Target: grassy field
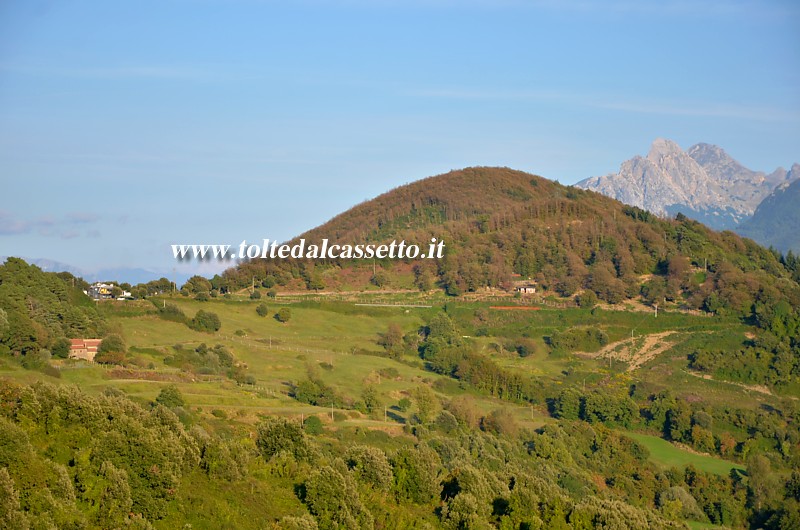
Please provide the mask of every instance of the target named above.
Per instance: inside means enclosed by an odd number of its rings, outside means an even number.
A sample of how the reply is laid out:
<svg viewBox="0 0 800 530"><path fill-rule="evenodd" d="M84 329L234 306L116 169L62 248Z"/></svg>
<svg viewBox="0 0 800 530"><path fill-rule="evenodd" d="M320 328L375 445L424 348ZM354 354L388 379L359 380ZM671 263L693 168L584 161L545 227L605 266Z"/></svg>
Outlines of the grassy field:
<svg viewBox="0 0 800 530"><path fill-rule="evenodd" d="M721 459L684 450L667 441L655 436L630 432L625 432L626 435L647 447L650 452L650 460L659 465L666 467L683 467L690 464L701 470L720 475L728 475L733 468L744 472L744 467L740 465Z"/></svg>
<svg viewBox="0 0 800 530"><path fill-rule="evenodd" d="M399 325L404 333L416 331L444 306L475 350L489 356L506 369L527 373L555 392L563 386L589 386L615 381L622 386L634 383L646 392L665 388L680 389L678 393L713 402L741 402L742 389L730 384L693 377L685 372L687 352L709 341L735 348L750 328L734 320L665 312L656 319L642 312L547 308L537 311L498 311L483 302L447 302L440 296L426 300L415 294L364 293L349 301L338 295L327 296L313 295L253 301L243 297L202 302L179 296L148 302L101 304L111 328L124 336L138 368L123 376L99 365L63 362L60 381L98 392L113 385L142 402L152 401L166 384L177 384L190 408L210 414L213 410L224 411L227 417L253 423L262 414L278 414L296 417L316 414L330 424L332 415L340 425L363 425L396 431L410 415L397 409L398 402L419 386L428 385L443 399L470 392L483 412L506 406L525 427L535 428L550 420L542 405L534 407L512 404L480 394L454 380L425 370L421 359L411 354L397 361L384 356L378 340L391 323ZM574 326L595 326L607 332L610 342L628 336L633 328L637 336L677 329L675 345L631 374L625 372L627 364L567 354L553 355L546 345L547 334ZM256 384L240 386L223 376L196 376L164 362L175 353L175 345L192 350L202 343L225 345L238 361L245 363ZM357 401L367 386L375 387L386 410L369 418L352 410L333 411L298 402L289 396L293 383L305 378L310 371L341 395ZM655 461L663 465L689 464L726 474L733 464L683 451L655 437L643 437ZM201 309L218 313L223 327L216 333L197 332L182 323L166 321L157 316L155 306L166 302L179 306L190 319ZM524 336L538 344L533 354L524 358L502 347L506 337ZM28 383L45 375L20 369L15 363L3 363L0 374ZM293 317L285 324L272 317L282 307L289 307ZM776 398L759 394L742 406L757 406ZM263 318L255 312L261 302L267 303L269 314ZM355 304L404 303L402 308ZM429 305L433 307L410 307L406 305Z"/></svg>

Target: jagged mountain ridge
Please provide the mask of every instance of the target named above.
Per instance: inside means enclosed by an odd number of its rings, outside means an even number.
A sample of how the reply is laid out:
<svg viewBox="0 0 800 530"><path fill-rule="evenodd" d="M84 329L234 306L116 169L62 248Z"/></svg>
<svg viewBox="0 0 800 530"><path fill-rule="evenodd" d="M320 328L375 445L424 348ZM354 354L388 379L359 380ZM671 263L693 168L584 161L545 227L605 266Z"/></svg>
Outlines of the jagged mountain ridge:
<svg viewBox="0 0 800 530"><path fill-rule="evenodd" d="M577 187L592 190L663 216L671 216L682 213L715 229L732 229L750 217L763 199L791 175L780 167L768 175L745 167L717 146L704 143L696 144L685 151L676 143L667 139L659 138L654 141L646 157L636 156L622 163L619 172L603 176L585 179L577 183Z"/></svg>
<svg viewBox="0 0 800 530"><path fill-rule="evenodd" d="M800 164L794 164L789 172L785 175L784 180L758 207L752 217L735 229L738 233L784 252L791 250L796 253L800 253L800 207Z"/></svg>

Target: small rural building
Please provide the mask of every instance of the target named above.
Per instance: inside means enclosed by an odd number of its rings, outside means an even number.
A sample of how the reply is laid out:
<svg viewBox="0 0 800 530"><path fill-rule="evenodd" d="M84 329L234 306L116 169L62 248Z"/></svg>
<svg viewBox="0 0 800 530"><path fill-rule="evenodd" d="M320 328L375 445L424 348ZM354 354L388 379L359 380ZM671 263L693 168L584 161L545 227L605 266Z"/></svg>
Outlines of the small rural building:
<svg viewBox="0 0 800 530"><path fill-rule="evenodd" d="M87 360L93 362L102 339L70 339L70 347L69 358Z"/></svg>
<svg viewBox="0 0 800 530"><path fill-rule="evenodd" d="M526 280L518 280L513 282L514 290L521 294L535 294L537 291L537 284L535 280L528 279Z"/></svg>

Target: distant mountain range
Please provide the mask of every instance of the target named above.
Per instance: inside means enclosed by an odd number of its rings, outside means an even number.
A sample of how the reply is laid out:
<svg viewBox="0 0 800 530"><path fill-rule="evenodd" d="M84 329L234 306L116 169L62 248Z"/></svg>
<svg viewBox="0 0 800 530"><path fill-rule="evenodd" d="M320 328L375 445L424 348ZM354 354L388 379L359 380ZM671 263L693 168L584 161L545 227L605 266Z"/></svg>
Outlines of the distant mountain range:
<svg viewBox="0 0 800 530"><path fill-rule="evenodd" d="M762 201L778 188L800 177L800 167L796 163L789 172L780 167L768 174L746 168L718 146L702 143L696 144L685 151L673 141L661 138L654 141L646 157L636 156L622 163L619 172L583 180L577 183L577 187L595 191L662 216L673 216L680 212L717 230L735 229L751 218Z"/></svg>
<svg viewBox="0 0 800 530"><path fill-rule="evenodd" d="M757 208L752 218L741 224L736 230L740 234L753 239L766 246L772 246L783 251L791 250L795 253L800 253L800 178L794 178L792 182L785 182L777 187ZM800 164L794 164L789 174L800 177Z"/></svg>
<svg viewBox="0 0 800 530"><path fill-rule="evenodd" d="M139 268L108 268L94 272L86 271L74 266L53 260L40 258L36 259L24 258L26 262L36 265L45 272L68 272L85 280L90 283L100 281L113 281L135 285L139 283L145 283L165 277L177 282L181 286L192 274L177 272L166 273ZM0 263L4 263L8 256L0 256Z"/></svg>

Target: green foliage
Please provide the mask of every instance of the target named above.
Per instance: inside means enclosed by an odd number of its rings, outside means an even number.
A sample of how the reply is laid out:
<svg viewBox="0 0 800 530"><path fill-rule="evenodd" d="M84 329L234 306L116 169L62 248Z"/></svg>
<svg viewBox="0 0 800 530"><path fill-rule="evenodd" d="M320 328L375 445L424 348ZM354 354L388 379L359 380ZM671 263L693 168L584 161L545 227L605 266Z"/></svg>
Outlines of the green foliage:
<svg viewBox="0 0 800 530"><path fill-rule="evenodd" d="M182 323L187 322L187 317L178 305L165 303L159 306L157 304L159 317L165 320Z"/></svg>
<svg viewBox="0 0 800 530"><path fill-rule="evenodd" d="M477 415L470 397L452 399L430 429L417 427L415 438L342 428L324 433L317 444L296 421L269 417L256 427L255 443L241 430L214 418L213 423L232 436L220 436L207 426L186 430L176 416L165 407L144 408L116 393L92 397L73 387L0 385L0 518L4 527L121 528L178 527L201 521L209 526L256 528L266 520L277 521L277 528L383 528L427 524L450 528L534 528L676 528L687 519L735 528L791 524L795 519L800 479L775 467L782 464L777 453L768 459L757 453L748 460L748 476L706 473L692 467L666 470L651 463L645 447L599 422L551 422L534 430L462 429L452 423ZM708 430L731 421L712 410L690 409L690 426ZM649 402L649 409L663 404L665 419L680 402L663 393ZM745 420L766 429L771 413L763 411L764 417ZM486 417L502 425L502 411ZM255 448L267 461L248 458ZM378 444L391 447L390 458ZM303 514L303 502L314 518Z"/></svg>
<svg viewBox="0 0 800 530"><path fill-rule="evenodd" d="M27 516L21 509L19 495L16 489L13 481L8 472L7 468L1 466L0 471L0 526L9 530L21 530L29 528L29 521Z"/></svg>
<svg viewBox="0 0 800 530"><path fill-rule="evenodd" d="M351 469L359 481L363 482L380 491L387 491L391 488L393 481L393 472L386 454L381 449L364 445L358 445L349 448L346 452L344 457L349 469Z"/></svg>
<svg viewBox="0 0 800 530"><path fill-rule="evenodd" d="M582 308L590 309L596 306L598 302L597 295L592 291L587 290L577 297L578 306Z"/></svg>
<svg viewBox="0 0 800 530"><path fill-rule="evenodd" d="M368 385L363 389L361 396L361 400L359 408L363 412L367 414L374 414L380 411L382 411L383 405L380 399L377 388L373 385Z"/></svg>
<svg viewBox="0 0 800 530"><path fill-rule="evenodd" d="M315 435L322 434L324 430L323 424L319 417L315 415L306 417L303 421L303 428L305 432L311 435Z"/></svg>
<svg viewBox="0 0 800 530"><path fill-rule="evenodd" d="M393 357L399 357L403 352L405 348L404 337L401 327L397 323L393 323L388 326L387 332L381 335L378 341L379 345L383 346L386 351Z"/></svg>
<svg viewBox="0 0 800 530"><path fill-rule="evenodd" d="M402 397L398 402L398 407L401 412L405 412L409 410L412 404L411 400L406 397Z"/></svg>
<svg viewBox="0 0 800 530"><path fill-rule="evenodd" d="M293 388L290 395L300 402L322 407L330 407L332 406L339 407L343 406L344 402L343 398L331 387L327 385L316 377L315 379L305 379L298 382Z"/></svg>
<svg viewBox="0 0 800 530"><path fill-rule="evenodd" d="M431 421L441 406L439 400L433 391L427 386L419 386L412 392L412 396L416 405L417 412L416 415L420 423L425 424Z"/></svg>
<svg viewBox="0 0 800 530"><path fill-rule="evenodd" d="M288 452L298 461L309 460L312 456L312 450L300 424L281 418L270 417L259 423L257 427L256 440L256 446L263 457L268 460L282 451Z"/></svg>
<svg viewBox="0 0 800 530"><path fill-rule="evenodd" d="M20 355L36 354L43 349L52 349L57 344L63 344L63 339L71 337L97 337L105 328L105 321L98 313L94 303L82 291L82 282L73 282L74 277L45 272L33 265L29 265L21 259L12 257L0 266L0 349Z"/></svg>
<svg viewBox="0 0 800 530"><path fill-rule="evenodd" d="M155 403L162 405L168 408L182 407L185 403L181 391L174 385L169 385L163 388L162 388L155 400Z"/></svg>
<svg viewBox="0 0 800 530"><path fill-rule="evenodd" d="M95 362L103 364L116 364L120 365L125 363L127 347L123 337L117 334L110 334L102 340L98 348L98 352L95 356Z"/></svg>
<svg viewBox="0 0 800 530"><path fill-rule="evenodd" d="M211 283L206 278L196 275L188 279L186 283L181 287L181 291L190 294L194 294L202 292L208 293L213 287Z"/></svg>
<svg viewBox="0 0 800 530"><path fill-rule="evenodd" d="M440 463L437 454L425 446L418 446L414 448L404 448L395 453L390 460L394 477L393 490L398 498L420 504L429 502L438 492L436 481L437 469Z"/></svg>
<svg viewBox="0 0 800 530"><path fill-rule="evenodd" d="M325 466L311 474L305 484L305 500L312 514L316 516L320 530L344 528L350 530L371 530L374 526L374 520L371 514L361 502L355 483L349 474L340 471L330 466Z"/></svg>
<svg viewBox="0 0 800 530"><path fill-rule="evenodd" d="M208 375L212 374L234 376L236 365L234 357L228 348L220 343L210 347L203 343L192 349L185 348L181 345L176 345L174 354L164 358L165 364L198 374Z"/></svg>
<svg viewBox="0 0 800 530"><path fill-rule="evenodd" d="M103 339L100 344L98 349L98 353L127 353L127 346L122 336L118 334L110 334Z"/></svg>
<svg viewBox="0 0 800 530"><path fill-rule="evenodd" d="M275 319L279 322L284 323L288 322L291 318L292 314L291 315L291 310L287 307L282 307L275 315Z"/></svg>
<svg viewBox="0 0 800 530"><path fill-rule="evenodd" d="M267 304L262 302L256 308L256 312L259 316L264 317L268 316L269 310Z"/></svg>
<svg viewBox="0 0 800 530"><path fill-rule="evenodd" d="M577 327L555 332L548 339L549 344L555 351L570 352L579 351L590 352L594 352L598 350L608 343L608 335L603 331L593 327Z"/></svg>
<svg viewBox="0 0 800 530"><path fill-rule="evenodd" d="M200 310L190 322L189 327L194 330L204 332L215 332L219 330L221 326L220 319L216 313Z"/></svg>
<svg viewBox="0 0 800 530"><path fill-rule="evenodd" d="M70 340L66 338L62 338L55 341L51 350L53 356L59 358L64 359L68 358L71 346Z"/></svg>

